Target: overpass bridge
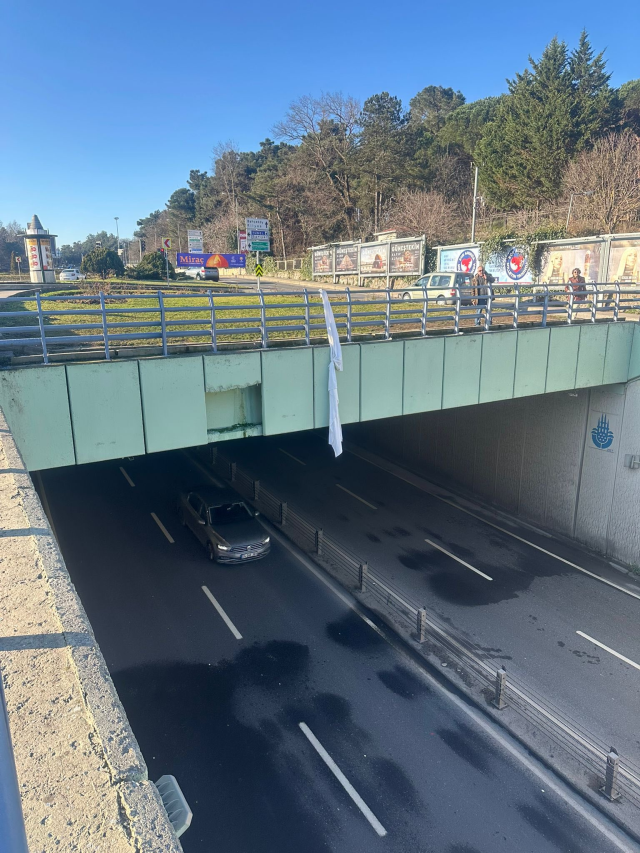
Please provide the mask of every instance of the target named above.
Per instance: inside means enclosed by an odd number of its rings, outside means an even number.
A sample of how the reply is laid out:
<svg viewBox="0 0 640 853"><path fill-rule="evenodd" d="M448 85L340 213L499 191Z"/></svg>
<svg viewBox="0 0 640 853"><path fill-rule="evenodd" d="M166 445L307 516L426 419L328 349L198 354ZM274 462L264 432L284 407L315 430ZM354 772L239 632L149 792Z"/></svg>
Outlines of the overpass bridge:
<svg viewBox="0 0 640 853"><path fill-rule="evenodd" d="M0 354L10 352L0 373L0 403L28 468L36 470L139 455L244 437L304 431L329 425L327 382L329 357L322 304L317 294L218 294L204 291L190 294L45 296L15 297L1 301ZM627 382L640 376L640 332L630 313L640 307L637 291L614 285L589 286L580 300L572 294L567 302L559 301L548 288L534 295L509 288L495 288L480 327L475 327L476 309L459 289L447 305L434 304L423 291L408 302L387 291L331 293L331 303L343 343L344 372L338 374L341 423L348 424Z"/></svg>

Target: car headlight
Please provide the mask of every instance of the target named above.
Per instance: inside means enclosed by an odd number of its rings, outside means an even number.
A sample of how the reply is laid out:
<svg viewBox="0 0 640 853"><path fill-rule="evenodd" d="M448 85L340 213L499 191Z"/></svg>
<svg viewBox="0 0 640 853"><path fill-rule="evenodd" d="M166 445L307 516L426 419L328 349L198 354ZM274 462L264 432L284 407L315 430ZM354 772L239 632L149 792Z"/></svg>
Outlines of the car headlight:
<svg viewBox="0 0 640 853"><path fill-rule="evenodd" d="M263 540L263 544L269 544L270 540L270 537L268 536Z"/></svg>
<svg viewBox="0 0 640 853"><path fill-rule="evenodd" d="M228 551L230 550L230 546L221 545L217 545L218 550L224 551Z"/></svg>

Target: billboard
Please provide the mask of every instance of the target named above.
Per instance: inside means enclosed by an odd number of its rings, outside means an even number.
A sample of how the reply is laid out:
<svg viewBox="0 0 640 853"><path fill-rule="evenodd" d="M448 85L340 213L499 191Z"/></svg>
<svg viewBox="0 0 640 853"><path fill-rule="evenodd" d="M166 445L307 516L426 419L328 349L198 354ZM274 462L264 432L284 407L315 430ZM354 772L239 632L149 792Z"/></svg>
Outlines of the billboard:
<svg viewBox="0 0 640 853"><path fill-rule="evenodd" d="M599 271L601 247L599 243L579 243L571 245L550 245L542 258L540 283L553 285L566 284L571 276L574 268L578 268L587 283L593 283L599 281Z"/></svg>
<svg viewBox="0 0 640 853"><path fill-rule="evenodd" d="M360 246L360 274L363 276L386 276L388 271L388 256L390 243L389 242L374 244L366 244Z"/></svg>
<svg viewBox="0 0 640 853"><path fill-rule="evenodd" d="M404 275L409 275L414 274L419 276L422 272L422 241L416 239L415 241L397 242L391 242L390 248L389 270L391 274Z"/></svg>
<svg viewBox="0 0 640 853"><path fill-rule="evenodd" d="M28 238L24 241L30 269L35 270L41 270L40 258L38 248L38 243L37 239L30 239Z"/></svg>
<svg viewBox="0 0 640 853"><path fill-rule="evenodd" d="M191 267L244 268L246 265L246 256L242 254L208 253L182 253L178 252L176 267Z"/></svg>
<svg viewBox="0 0 640 853"><path fill-rule="evenodd" d="M528 285L532 283L532 276L526 252L518 247L513 247L504 255L491 257L484 264L485 270L499 282L508 283L516 282L522 284ZM441 249L439 267L441 271L447 272L454 271L474 274L480 264L479 247L475 246L470 246L451 249Z"/></svg>
<svg viewBox="0 0 640 853"><path fill-rule="evenodd" d="M618 282L622 284L640 284L640 240L612 240L611 244L606 282Z"/></svg>
<svg viewBox="0 0 640 853"><path fill-rule="evenodd" d="M43 271L53 270L53 262L52 241L50 237L44 238L25 238L25 244L30 270ZM38 241L40 244L40 249L38 249Z"/></svg>
<svg viewBox="0 0 640 853"><path fill-rule="evenodd" d="M333 248L324 248L322 249L314 249L312 253L312 271L314 275L328 275L333 274Z"/></svg>
<svg viewBox="0 0 640 853"><path fill-rule="evenodd" d="M335 250L335 271L339 274L356 274L358 271L358 259L359 245L349 245L347 246L338 246Z"/></svg>

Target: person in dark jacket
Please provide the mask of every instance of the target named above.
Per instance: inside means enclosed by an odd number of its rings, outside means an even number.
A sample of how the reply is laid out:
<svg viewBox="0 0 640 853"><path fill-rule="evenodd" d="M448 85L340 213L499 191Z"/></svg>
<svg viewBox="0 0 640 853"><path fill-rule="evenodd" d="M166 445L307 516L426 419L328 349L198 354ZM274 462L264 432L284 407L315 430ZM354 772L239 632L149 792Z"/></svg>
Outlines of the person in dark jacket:
<svg viewBox="0 0 640 853"><path fill-rule="evenodd" d="M471 283L474 290L474 293L477 298L477 309L475 319L475 325L479 326L483 311L486 311L489 296L491 295L491 285L495 282L495 278L486 272L482 264L480 265L476 273L473 277Z"/></svg>

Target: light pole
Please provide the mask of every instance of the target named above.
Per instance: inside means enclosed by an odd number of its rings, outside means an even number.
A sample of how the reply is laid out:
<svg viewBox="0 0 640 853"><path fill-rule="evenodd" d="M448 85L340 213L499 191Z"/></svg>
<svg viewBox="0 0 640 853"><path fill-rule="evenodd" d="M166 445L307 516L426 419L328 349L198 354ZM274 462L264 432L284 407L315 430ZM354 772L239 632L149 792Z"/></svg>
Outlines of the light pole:
<svg viewBox="0 0 640 853"><path fill-rule="evenodd" d="M569 208L567 216L566 225L566 231L568 231L571 215L573 203L574 196L589 196L594 194L594 191L585 191L583 192L579 192L571 193L570 200Z"/></svg>
<svg viewBox="0 0 640 853"><path fill-rule="evenodd" d="M475 167L474 185L473 202L472 224L471 229L471 243L475 243L476 222L477 208L478 173L479 172L477 164Z"/></svg>
<svg viewBox="0 0 640 853"><path fill-rule="evenodd" d="M118 222L119 218L120 217L116 216L114 218L116 223L117 237L117 244L118 254L120 250L119 229Z"/></svg>

